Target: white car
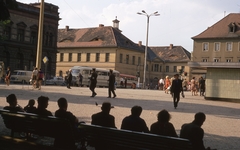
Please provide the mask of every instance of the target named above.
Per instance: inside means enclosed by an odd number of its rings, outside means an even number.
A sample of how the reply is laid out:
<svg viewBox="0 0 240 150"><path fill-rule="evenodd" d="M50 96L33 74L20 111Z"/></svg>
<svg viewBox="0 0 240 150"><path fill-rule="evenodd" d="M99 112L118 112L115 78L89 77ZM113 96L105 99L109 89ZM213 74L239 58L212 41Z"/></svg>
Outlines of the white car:
<svg viewBox="0 0 240 150"><path fill-rule="evenodd" d="M65 85L66 84L64 78L62 77L54 77L51 79L47 79L46 81L46 85Z"/></svg>

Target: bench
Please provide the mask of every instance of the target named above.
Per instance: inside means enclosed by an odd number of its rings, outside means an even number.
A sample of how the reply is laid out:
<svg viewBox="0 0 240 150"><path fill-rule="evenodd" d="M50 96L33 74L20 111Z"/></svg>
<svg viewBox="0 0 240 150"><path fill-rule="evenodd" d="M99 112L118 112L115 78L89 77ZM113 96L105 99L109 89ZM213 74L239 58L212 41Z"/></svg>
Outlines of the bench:
<svg viewBox="0 0 240 150"><path fill-rule="evenodd" d="M35 114L26 113L22 112L11 112L7 110L1 109L0 108L0 113L3 119L3 121L6 127L11 130L11 137L14 137L14 133L17 132L23 132L27 134L25 135L30 135L27 133L29 133L41 136L54 138L54 147L66 148L68 149L75 148L75 142L76 140L74 136L73 128L68 120L51 116L45 117L39 116Z"/></svg>
<svg viewBox="0 0 240 150"><path fill-rule="evenodd" d="M94 147L98 150L103 150L101 149L108 150L106 149L113 150L193 150L192 146L189 140L180 138L171 137L156 135L154 134L137 132L125 130L120 130L113 128L102 127L100 126L94 125L82 124L78 127L83 130L85 130L84 131L86 135L86 141L89 145Z"/></svg>

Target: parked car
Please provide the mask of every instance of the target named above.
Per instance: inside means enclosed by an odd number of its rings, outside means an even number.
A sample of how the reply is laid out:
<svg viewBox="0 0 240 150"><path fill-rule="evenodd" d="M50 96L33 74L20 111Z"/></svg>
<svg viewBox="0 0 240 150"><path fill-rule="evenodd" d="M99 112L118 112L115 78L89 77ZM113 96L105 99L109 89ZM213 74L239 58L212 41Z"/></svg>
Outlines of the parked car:
<svg viewBox="0 0 240 150"><path fill-rule="evenodd" d="M11 82L16 83L28 83L31 78L32 74L32 71L18 70L14 70L11 75L10 80Z"/></svg>
<svg viewBox="0 0 240 150"><path fill-rule="evenodd" d="M50 79L47 79L46 81L46 85L66 85L65 81L63 77L54 77Z"/></svg>

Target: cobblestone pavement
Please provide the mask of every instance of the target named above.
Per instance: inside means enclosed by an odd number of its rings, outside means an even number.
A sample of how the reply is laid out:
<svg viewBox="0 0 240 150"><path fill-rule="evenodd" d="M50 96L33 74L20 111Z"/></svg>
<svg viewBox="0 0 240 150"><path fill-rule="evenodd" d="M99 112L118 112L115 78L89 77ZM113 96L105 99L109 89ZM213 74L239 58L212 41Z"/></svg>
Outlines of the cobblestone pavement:
<svg viewBox="0 0 240 150"><path fill-rule="evenodd" d="M204 140L205 146L209 146L213 148L217 148L219 150L240 150L240 103L204 100L204 98L199 96L192 96L190 92L185 92L185 98L181 98L178 108L174 110L172 99L170 95L158 90L125 89L117 89L116 92L117 96L115 99L111 98L107 98L108 91L107 88L96 88L97 96L93 98L89 96L92 94L87 87L72 87L72 89L68 89L63 86L42 86L42 90L33 90L31 86L14 85L6 86L0 83L0 108L1 108L7 105L5 97L9 94L15 93L18 99L18 103L22 106L26 105L29 99L38 99L36 98L42 95L50 98L48 109L53 113L58 109L56 101L61 97L65 97L69 103L68 109L76 115L80 121L85 121L86 123L90 123L92 114L100 111L102 102L106 101L110 101L114 107L110 113L115 116L115 120L117 128L120 128L121 122L124 117L130 114L131 107L135 105L139 105L143 107L143 111L141 116L147 123L148 127L157 120L157 114L160 110L165 109L169 111L172 117L170 121L173 123L178 134L180 133L181 125L192 121L195 113L200 111L205 113L207 117L205 122L202 127L205 131L205 135ZM0 135L9 135L9 130L6 129L1 119L0 120ZM100 104L96 107L96 103Z"/></svg>

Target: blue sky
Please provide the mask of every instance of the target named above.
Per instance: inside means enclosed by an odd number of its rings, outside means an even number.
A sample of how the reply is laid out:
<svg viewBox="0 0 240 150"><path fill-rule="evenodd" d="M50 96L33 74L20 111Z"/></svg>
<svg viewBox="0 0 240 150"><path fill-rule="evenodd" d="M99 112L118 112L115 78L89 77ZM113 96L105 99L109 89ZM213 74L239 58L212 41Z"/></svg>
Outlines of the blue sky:
<svg viewBox="0 0 240 150"><path fill-rule="evenodd" d="M100 24L104 24L106 26L112 26L116 16L120 22L119 27L123 34L137 44L139 40L145 45L146 41L147 21L147 17L136 13L145 10L149 15L157 10L161 16L151 16L150 18L148 44L150 46L167 46L171 44L181 46L191 52L193 49L193 40L190 38L199 34L230 13L240 13L240 0L44 0L44 1L58 6L60 14L61 21L59 21L59 28L63 28L67 25L71 28L83 28L96 27ZM41 2L41 0L16 0L23 3L30 3Z"/></svg>

